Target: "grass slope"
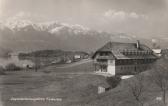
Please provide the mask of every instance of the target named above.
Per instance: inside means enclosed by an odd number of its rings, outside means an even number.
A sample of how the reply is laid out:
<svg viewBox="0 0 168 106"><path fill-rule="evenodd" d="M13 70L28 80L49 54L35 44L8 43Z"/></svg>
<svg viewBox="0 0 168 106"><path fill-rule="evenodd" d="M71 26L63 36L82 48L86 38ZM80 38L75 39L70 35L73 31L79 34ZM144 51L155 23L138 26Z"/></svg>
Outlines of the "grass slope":
<svg viewBox="0 0 168 106"><path fill-rule="evenodd" d="M56 66L52 66L48 67L38 70L38 72L30 71L12 72L8 72L6 76L2 76L0 79L0 83L1 89L0 89L3 103L4 101L4 106L138 106L129 90L128 86L125 82L134 80L134 78L127 80L122 81L119 86L105 93L98 95L97 92L97 86L101 83L106 83L105 77L96 75L93 74L94 67L93 67L91 62L86 62L88 63L81 64L77 66L64 68L57 68ZM145 103L146 106L151 106L151 104L155 104L154 106L160 106L156 104L155 98L161 94L158 88L154 85L150 79L150 75L151 71L146 71L148 72L141 73L145 75L145 91L142 99ZM38 97L44 98L48 97L53 98L61 98L63 101L35 101L37 102L29 101L10 101L11 97L29 97L33 98ZM48 73L44 72L48 70Z"/></svg>

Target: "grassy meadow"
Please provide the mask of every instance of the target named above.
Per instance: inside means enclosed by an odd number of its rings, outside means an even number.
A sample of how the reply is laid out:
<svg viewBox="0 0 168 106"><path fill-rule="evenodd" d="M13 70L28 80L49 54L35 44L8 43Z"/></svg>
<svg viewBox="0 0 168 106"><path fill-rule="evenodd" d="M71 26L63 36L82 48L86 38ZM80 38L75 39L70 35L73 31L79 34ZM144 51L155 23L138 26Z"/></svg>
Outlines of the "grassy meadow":
<svg viewBox="0 0 168 106"><path fill-rule="evenodd" d="M128 88L127 82L130 82L134 80L134 77L126 80L122 80L120 84L115 88L108 91L102 94L97 94L97 86L102 83L106 83L106 78L102 76L94 74L94 68L91 62L87 62L82 64L63 67L54 66L50 66L40 69L36 72L33 70L26 71L6 72L6 75L1 75L0 80L0 85L1 101L3 104L3 106L138 106L138 105L130 91L129 86ZM156 97L160 97L161 95L160 89L154 84L150 78L150 73L153 71L151 70L141 73L146 77L144 82L145 88L141 98L145 106L161 106L162 102L156 100ZM28 101L19 101L10 100L13 98L52 98L59 99L54 101L50 100Z"/></svg>

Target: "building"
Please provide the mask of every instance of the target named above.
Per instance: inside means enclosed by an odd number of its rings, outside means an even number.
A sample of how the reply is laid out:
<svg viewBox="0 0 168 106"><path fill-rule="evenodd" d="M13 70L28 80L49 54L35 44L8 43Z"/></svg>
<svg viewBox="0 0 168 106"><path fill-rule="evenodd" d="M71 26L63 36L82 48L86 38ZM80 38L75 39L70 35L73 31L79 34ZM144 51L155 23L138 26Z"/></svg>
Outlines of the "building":
<svg viewBox="0 0 168 106"><path fill-rule="evenodd" d="M148 69L150 68L151 64L155 62L157 59L158 58L153 52L150 48L143 44L140 44L138 40L136 43L127 43L113 42L109 42L99 49L93 54L92 58L94 61L95 72L107 73L113 75L132 75Z"/></svg>
<svg viewBox="0 0 168 106"><path fill-rule="evenodd" d="M74 61L76 62L81 60L81 55L79 54L75 54L74 57Z"/></svg>
<svg viewBox="0 0 168 106"><path fill-rule="evenodd" d="M162 49L161 52L161 56L167 59L168 57L168 49Z"/></svg>
<svg viewBox="0 0 168 106"><path fill-rule="evenodd" d="M163 57L167 59L168 57L168 49L164 48L165 49L152 49L153 51L158 57L163 58Z"/></svg>
<svg viewBox="0 0 168 106"><path fill-rule="evenodd" d="M162 53L162 49L152 49L155 54L159 57L161 57L162 56L161 51Z"/></svg>
<svg viewBox="0 0 168 106"><path fill-rule="evenodd" d="M77 54L75 54L74 57L74 59L80 59L81 57L81 55Z"/></svg>
<svg viewBox="0 0 168 106"><path fill-rule="evenodd" d="M105 92L110 90L111 88L111 86L109 84L105 83L101 83L100 85L99 83L98 90L98 94L101 94Z"/></svg>

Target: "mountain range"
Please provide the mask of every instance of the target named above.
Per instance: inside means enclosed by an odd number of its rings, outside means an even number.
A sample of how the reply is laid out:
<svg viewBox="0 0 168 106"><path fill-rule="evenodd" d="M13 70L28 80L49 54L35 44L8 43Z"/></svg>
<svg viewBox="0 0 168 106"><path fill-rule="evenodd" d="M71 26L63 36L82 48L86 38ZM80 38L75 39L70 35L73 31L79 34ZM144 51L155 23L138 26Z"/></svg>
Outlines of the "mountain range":
<svg viewBox="0 0 168 106"><path fill-rule="evenodd" d="M135 42L138 38L134 36L128 35L124 33L113 33L113 34L105 32L100 31L96 31L80 25L70 25L65 23L61 23L56 21L54 22L34 23L28 20L16 20L12 21L0 22L0 47L10 49L14 51L28 51L37 50L52 49L73 50L93 51L97 49L109 41L126 42ZM143 41L148 43L149 45L149 39L143 39Z"/></svg>

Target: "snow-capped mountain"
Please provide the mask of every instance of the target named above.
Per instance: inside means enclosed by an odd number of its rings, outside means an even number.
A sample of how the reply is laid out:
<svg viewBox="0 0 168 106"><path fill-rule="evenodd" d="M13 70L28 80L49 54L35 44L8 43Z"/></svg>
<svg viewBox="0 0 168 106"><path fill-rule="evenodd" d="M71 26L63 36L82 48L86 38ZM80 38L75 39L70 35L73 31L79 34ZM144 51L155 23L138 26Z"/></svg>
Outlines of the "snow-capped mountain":
<svg viewBox="0 0 168 106"><path fill-rule="evenodd" d="M16 20L14 21L9 21L5 22L5 26L6 26L12 30L12 29L16 29L17 28L18 29L23 28L29 25L33 25L34 24L30 21L26 20L22 20L18 21L20 20Z"/></svg>
<svg viewBox="0 0 168 106"><path fill-rule="evenodd" d="M45 49L54 49L75 50L94 50L106 43L108 41L125 41L129 42L133 40L134 38L125 34L111 34L104 32L92 30L86 27L79 25L72 25L64 23L56 22L58 21L52 22L38 23L34 23L28 20L9 20L11 21L7 21L0 24L0 42L1 46L15 50L24 50Z"/></svg>
<svg viewBox="0 0 168 106"><path fill-rule="evenodd" d="M22 29L26 29L26 27L31 27L35 30L40 31L46 31L52 34L56 34L62 31L67 30L71 33L77 34L80 33L87 33L89 30L89 28L84 27L80 25L71 25L64 23L60 23L56 21L54 22L37 23L34 23L28 20L9 20L5 22L0 24L0 29L4 29L2 28L6 27L15 32L17 31L21 31Z"/></svg>

